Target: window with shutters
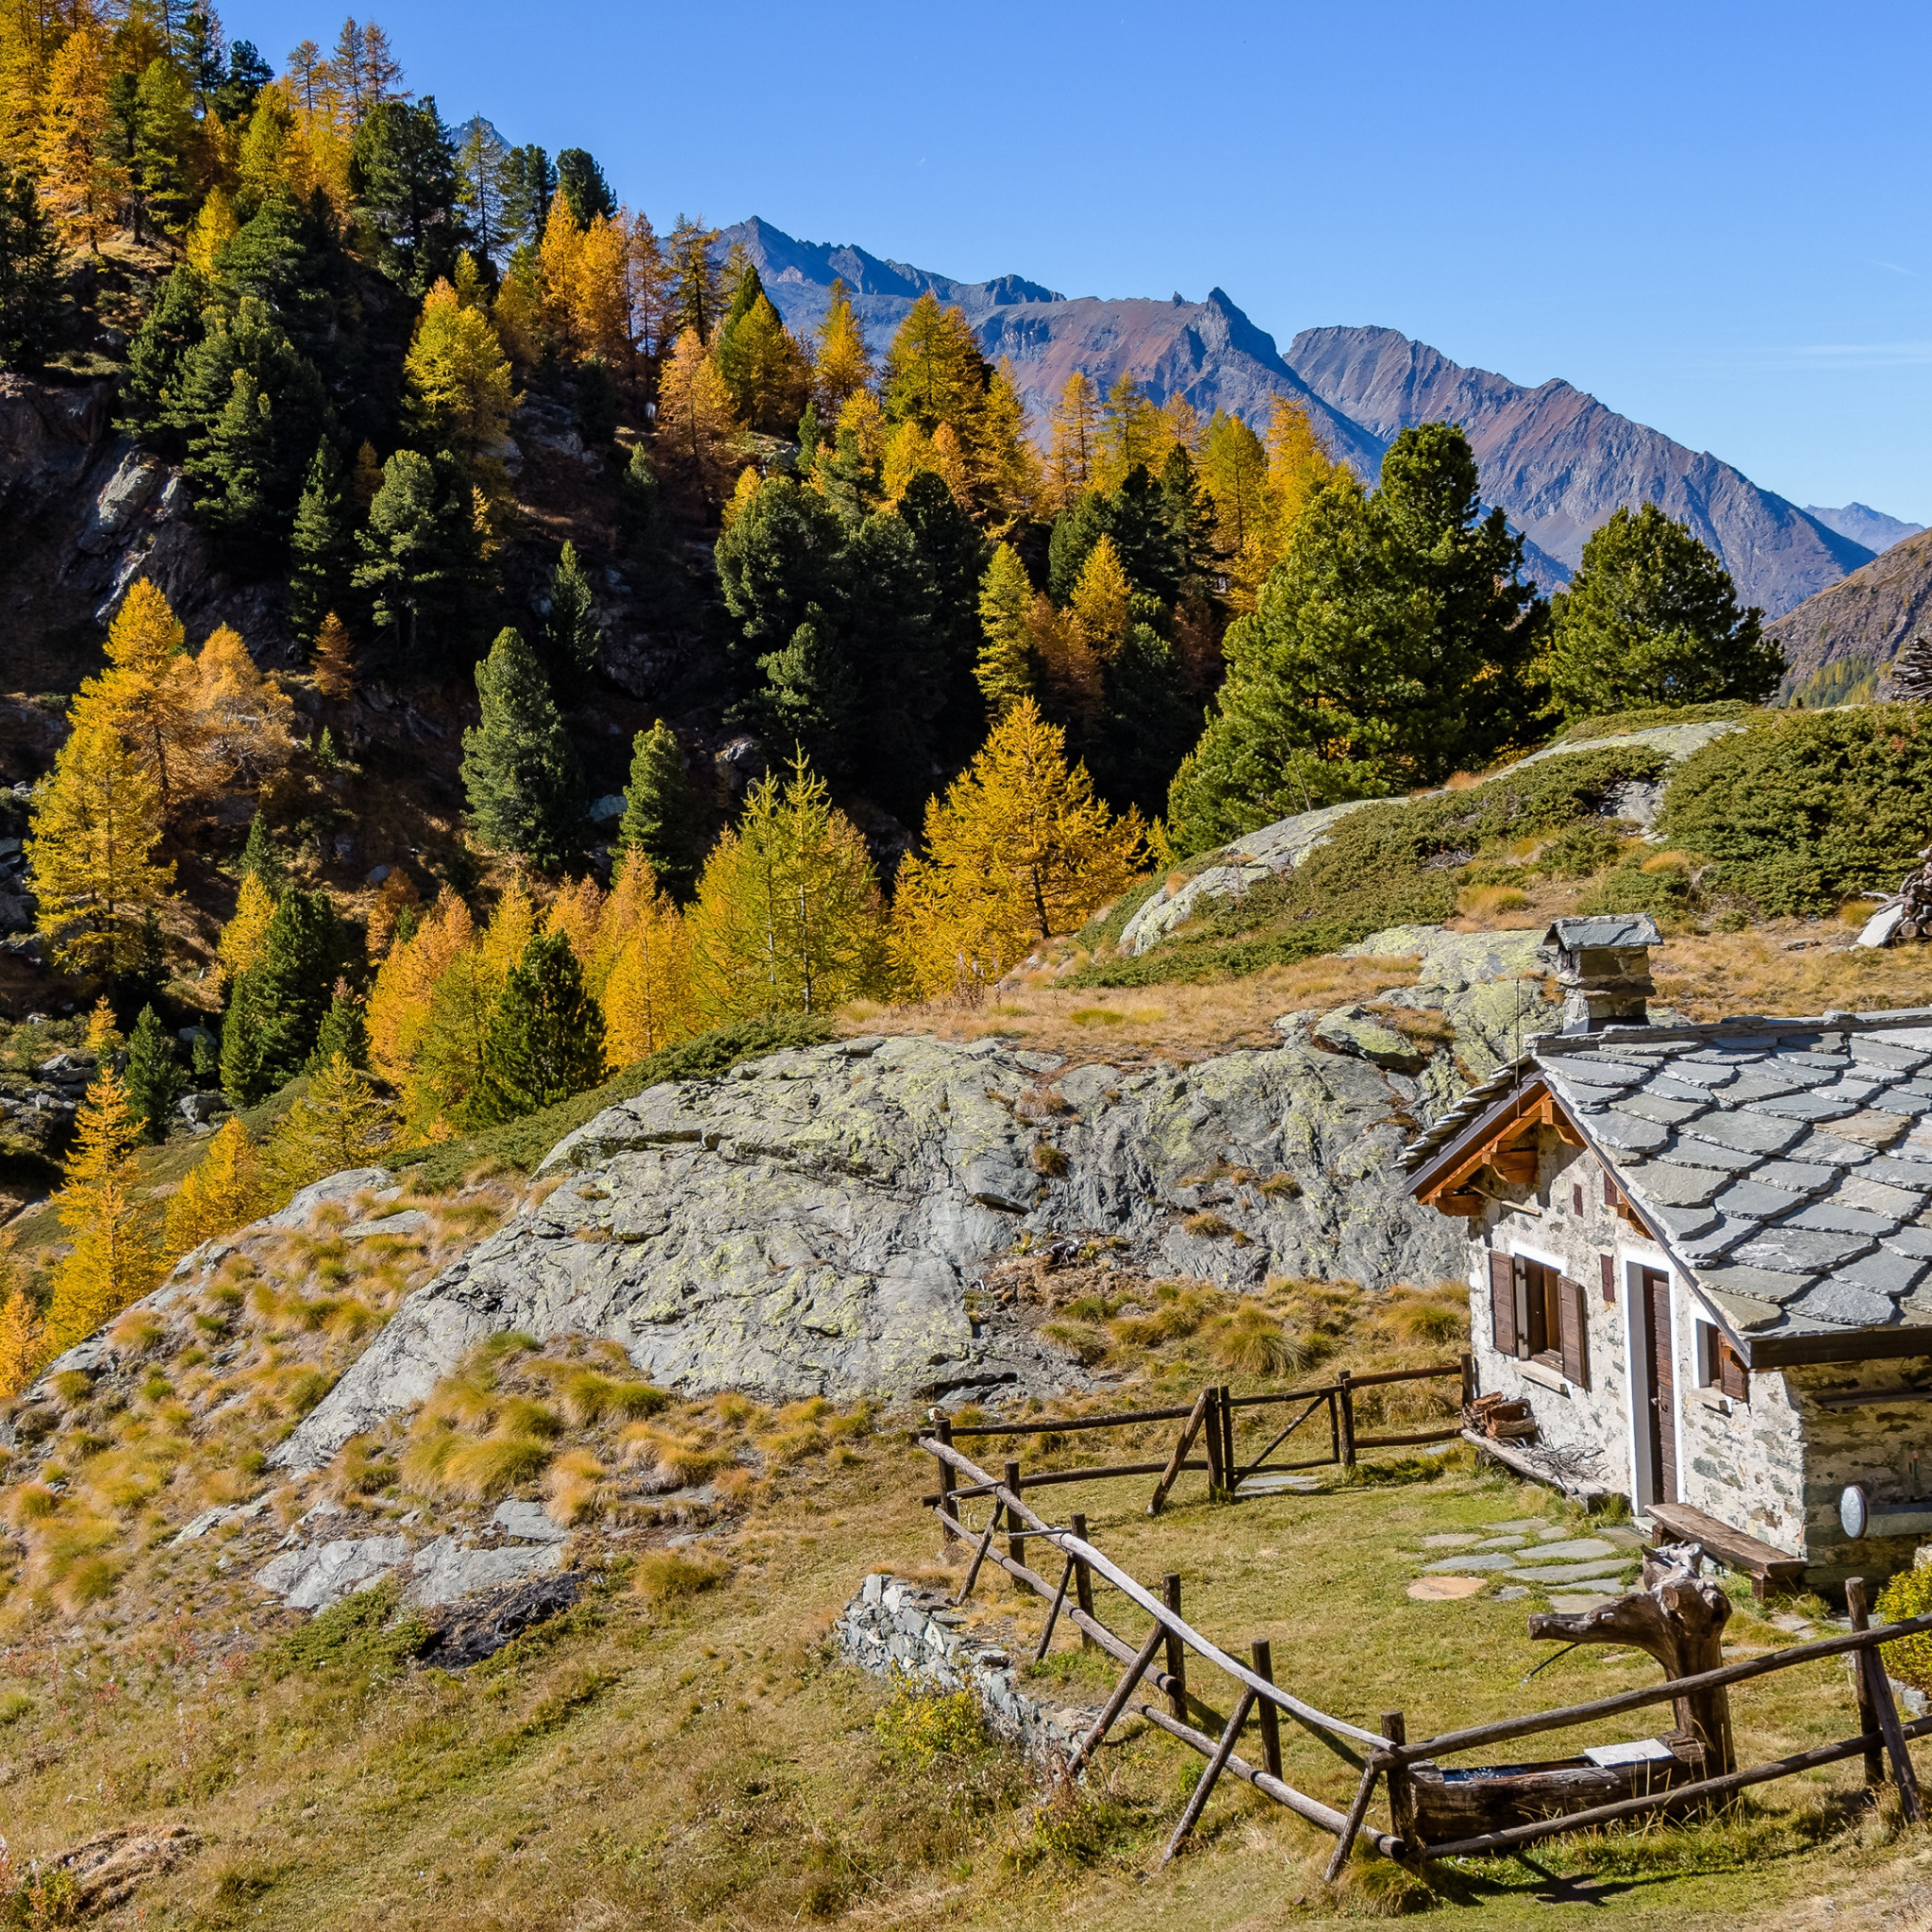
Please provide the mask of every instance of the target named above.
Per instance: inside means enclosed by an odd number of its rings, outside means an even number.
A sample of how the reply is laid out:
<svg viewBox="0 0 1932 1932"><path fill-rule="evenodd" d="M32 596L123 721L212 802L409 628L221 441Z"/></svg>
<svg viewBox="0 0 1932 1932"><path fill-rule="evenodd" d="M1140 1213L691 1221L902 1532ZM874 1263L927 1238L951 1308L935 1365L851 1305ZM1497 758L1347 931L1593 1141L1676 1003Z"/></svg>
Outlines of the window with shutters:
<svg viewBox="0 0 1932 1932"><path fill-rule="evenodd" d="M1696 1323L1698 1386L1717 1391L1725 1396L1749 1401L1749 1371L1740 1354L1718 1326L1701 1320Z"/></svg>
<svg viewBox="0 0 1932 1932"><path fill-rule="evenodd" d="M1580 1387L1589 1387L1587 1311L1583 1285L1561 1275L1557 1268L1530 1257L1491 1252L1489 1258L1492 1343L1499 1354L1545 1364Z"/></svg>

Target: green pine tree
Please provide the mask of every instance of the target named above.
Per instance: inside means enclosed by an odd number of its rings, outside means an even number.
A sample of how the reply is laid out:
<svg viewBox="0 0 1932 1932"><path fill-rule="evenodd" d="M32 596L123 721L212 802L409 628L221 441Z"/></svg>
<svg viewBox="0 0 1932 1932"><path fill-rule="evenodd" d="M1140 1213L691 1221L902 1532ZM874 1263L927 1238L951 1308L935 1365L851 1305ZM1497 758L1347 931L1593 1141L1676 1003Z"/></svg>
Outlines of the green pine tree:
<svg viewBox="0 0 1932 1932"><path fill-rule="evenodd" d="M558 863L575 843L582 789L580 769L541 667L518 630L506 627L475 672L481 704L481 724L464 732L461 772L473 819L483 840L498 850L522 854L547 867Z"/></svg>
<svg viewBox="0 0 1932 1932"><path fill-rule="evenodd" d="M812 604L784 649L758 658L766 683L755 699L755 711L769 741L799 749L815 770L837 780L851 776L858 763L860 693L846 653L824 610Z"/></svg>
<svg viewBox="0 0 1932 1932"><path fill-rule="evenodd" d="M251 819L249 831L238 863L237 880L254 874L272 899L279 900L288 886L289 877L287 862L273 841L258 809Z"/></svg>
<svg viewBox="0 0 1932 1932"><path fill-rule="evenodd" d="M495 1121L508 1120L552 1106L597 1084L604 1075L604 1023L595 1000L591 996L567 935L560 932L533 938L508 974L491 1018L485 1049L486 1093L483 1109Z"/></svg>
<svg viewBox="0 0 1932 1932"><path fill-rule="evenodd" d="M362 1003L355 997L345 980L338 979L307 1064L307 1071L313 1072L326 1067L337 1055L353 1066L366 1071L369 1061L369 1041Z"/></svg>
<svg viewBox="0 0 1932 1932"><path fill-rule="evenodd" d="M1786 668L1782 649L1761 638L1761 610L1739 608L1732 578L1713 551L1653 503L1632 509L1621 508L1590 537L1571 586L1552 598L1553 637L1548 664L1554 701L1569 718L1586 717L1636 708L1686 706L1725 698L1762 704L1775 689Z"/></svg>
<svg viewBox="0 0 1932 1932"><path fill-rule="evenodd" d="M174 1109L186 1085L173 1038L150 1004L142 1010L129 1041L125 1079L131 1109L142 1122L143 1137L152 1143L165 1141Z"/></svg>
<svg viewBox="0 0 1932 1932"><path fill-rule="evenodd" d="M351 575L355 589L372 593L374 620L388 630L411 664L439 653L452 655L467 639L473 612L485 587L486 574L471 491L453 458L430 458L405 448L389 458L358 542L361 559Z"/></svg>
<svg viewBox="0 0 1932 1932"><path fill-rule="evenodd" d="M342 952L342 937L339 921L325 894L291 887L283 892L265 934L261 957L245 975L258 1047L260 1076L272 1091L301 1072L313 1048L328 1008Z"/></svg>
<svg viewBox="0 0 1932 1932"><path fill-rule="evenodd" d="M603 633L596 616L590 581L574 543L566 539L547 587L551 607L543 628L546 666L554 692L565 703L578 704L591 695Z"/></svg>
<svg viewBox="0 0 1932 1932"><path fill-rule="evenodd" d="M182 445L171 421L177 384L189 358L206 335L204 315L212 295L208 280L184 262L173 269L128 347L128 373L121 387L117 426L173 452Z"/></svg>
<svg viewBox="0 0 1932 1932"><path fill-rule="evenodd" d="M634 448L620 483L619 525L620 540L626 555L641 558L656 549L661 533L658 521L659 494L658 479L645 446L641 442Z"/></svg>
<svg viewBox="0 0 1932 1932"><path fill-rule="evenodd" d="M289 579L289 609L297 636L312 643L326 613L346 608L356 555L352 515L344 489L341 461L333 442L325 437L317 445L295 512L291 537L291 565Z"/></svg>
<svg viewBox="0 0 1932 1932"><path fill-rule="evenodd" d="M240 1109L253 1105L272 1091L275 1083L265 1075L258 1003L255 997L252 974L243 974L234 982L222 1025L219 1065L221 1089L232 1107Z"/></svg>
<svg viewBox="0 0 1932 1932"><path fill-rule="evenodd" d="M684 753L671 725L660 718L648 731L636 734L625 811L617 835L620 850L641 850L662 888L682 903L693 893L703 853L704 814L687 772Z"/></svg>
<svg viewBox="0 0 1932 1932"><path fill-rule="evenodd" d="M0 183L0 366L12 370L37 369L53 344L60 305L59 256L51 223L42 206L31 175L23 170Z"/></svg>

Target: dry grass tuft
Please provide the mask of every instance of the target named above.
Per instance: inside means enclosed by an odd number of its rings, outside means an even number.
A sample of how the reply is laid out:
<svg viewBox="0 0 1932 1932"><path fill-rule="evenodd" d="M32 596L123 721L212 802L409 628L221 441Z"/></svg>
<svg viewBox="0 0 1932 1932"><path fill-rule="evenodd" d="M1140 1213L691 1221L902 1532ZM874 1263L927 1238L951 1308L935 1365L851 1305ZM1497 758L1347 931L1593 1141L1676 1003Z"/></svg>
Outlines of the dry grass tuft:
<svg viewBox="0 0 1932 1932"><path fill-rule="evenodd" d="M1830 1008L1863 1010L1932 1005L1932 947L1852 949L1836 921L1776 920L1761 923L1747 931L1673 938L1654 956L1657 1003L1673 1006L1695 1022L1744 1013L1789 1016L1817 1014Z"/></svg>
<svg viewBox="0 0 1932 1932"><path fill-rule="evenodd" d="M1530 904L1529 894L1518 887L1495 885L1464 887L1457 893L1456 903L1457 912L1466 918L1481 920L1525 909Z"/></svg>
<svg viewBox="0 0 1932 1932"><path fill-rule="evenodd" d="M1258 1302L1246 1301L1231 1313L1215 1319L1208 1329L1214 1357L1226 1371L1262 1380L1296 1373L1308 1364L1312 1352L1305 1342L1292 1335Z"/></svg>
<svg viewBox="0 0 1932 1932"><path fill-rule="evenodd" d="M553 1461L543 1476L547 1512L555 1522L566 1526L585 1520L594 1512L601 1500L604 1471L596 1457L586 1449L567 1451Z"/></svg>
<svg viewBox="0 0 1932 1932"><path fill-rule="evenodd" d="M686 1553L661 1549L641 1557L634 1574L636 1590L651 1604L662 1606L690 1598L721 1585L731 1573L725 1560L708 1552Z"/></svg>

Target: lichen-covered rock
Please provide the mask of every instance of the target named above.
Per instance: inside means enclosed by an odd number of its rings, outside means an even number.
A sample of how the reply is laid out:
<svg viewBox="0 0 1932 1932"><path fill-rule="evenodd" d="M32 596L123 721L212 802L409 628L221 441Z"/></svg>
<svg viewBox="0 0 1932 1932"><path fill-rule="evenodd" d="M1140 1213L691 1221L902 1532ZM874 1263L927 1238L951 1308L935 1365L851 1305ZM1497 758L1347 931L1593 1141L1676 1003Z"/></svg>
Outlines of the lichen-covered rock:
<svg viewBox="0 0 1932 1932"><path fill-rule="evenodd" d="M588 1332L619 1340L643 1374L689 1391L741 1387L773 1396L1078 1387L1085 1372L1007 1314L974 1308L969 1290L980 1269L1025 1237L1116 1238L1141 1266L1249 1287L1272 1273L1389 1282L1460 1273L1457 1232L1407 1201L1390 1164L1421 1093L1416 1081L1303 1041L1126 1074L1001 1046L911 1037L850 1041L767 1057L714 1080L664 1084L608 1110L561 1142L544 1165L557 1189L415 1294L273 1458L289 1469L318 1468L352 1437L424 1398L475 1344L496 1331ZM1298 1185L1260 1191L1278 1174Z"/></svg>

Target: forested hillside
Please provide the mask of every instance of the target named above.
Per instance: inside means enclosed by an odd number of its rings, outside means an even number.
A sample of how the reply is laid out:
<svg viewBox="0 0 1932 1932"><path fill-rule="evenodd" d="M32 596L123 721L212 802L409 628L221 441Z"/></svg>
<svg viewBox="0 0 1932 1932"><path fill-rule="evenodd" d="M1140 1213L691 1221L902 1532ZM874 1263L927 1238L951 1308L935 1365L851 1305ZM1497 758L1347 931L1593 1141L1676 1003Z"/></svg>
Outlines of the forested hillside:
<svg viewBox="0 0 1932 1932"><path fill-rule="evenodd" d="M900 283L889 341L837 280L808 332L788 328L751 254L686 212L664 220L621 203L590 152L508 145L485 117L451 126L373 22L292 49L278 71L213 17L134 1L107 12L7 17L0 325L13 497L7 813L24 847L0 990L12 1019L62 1031L74 1099L46 1102L10 1158L42 1175L71 1139L58 1266L26 1266L6 1303L5 1383L145 1290L173 1257L336 1166L506 1127L691 1041L706 1066L853 1000L975 1002L1047 941L1077 931L1139 878L1308 806L1438 786L1593 714L1766 697L1783 668L1710 550L1654 508L1609 520L1554 604L1541 593L1459 427L1430 421L1394 434L1372 487L1333 448L1318 408L1286 390L1251 422L1070 366L1033 426L1011 366L990 358L954 287L854 257L855 274ZM182 1175L163 1217L131 1184L142 1141ZM1010 287L1015 315L1051 292Z"/></svg>

